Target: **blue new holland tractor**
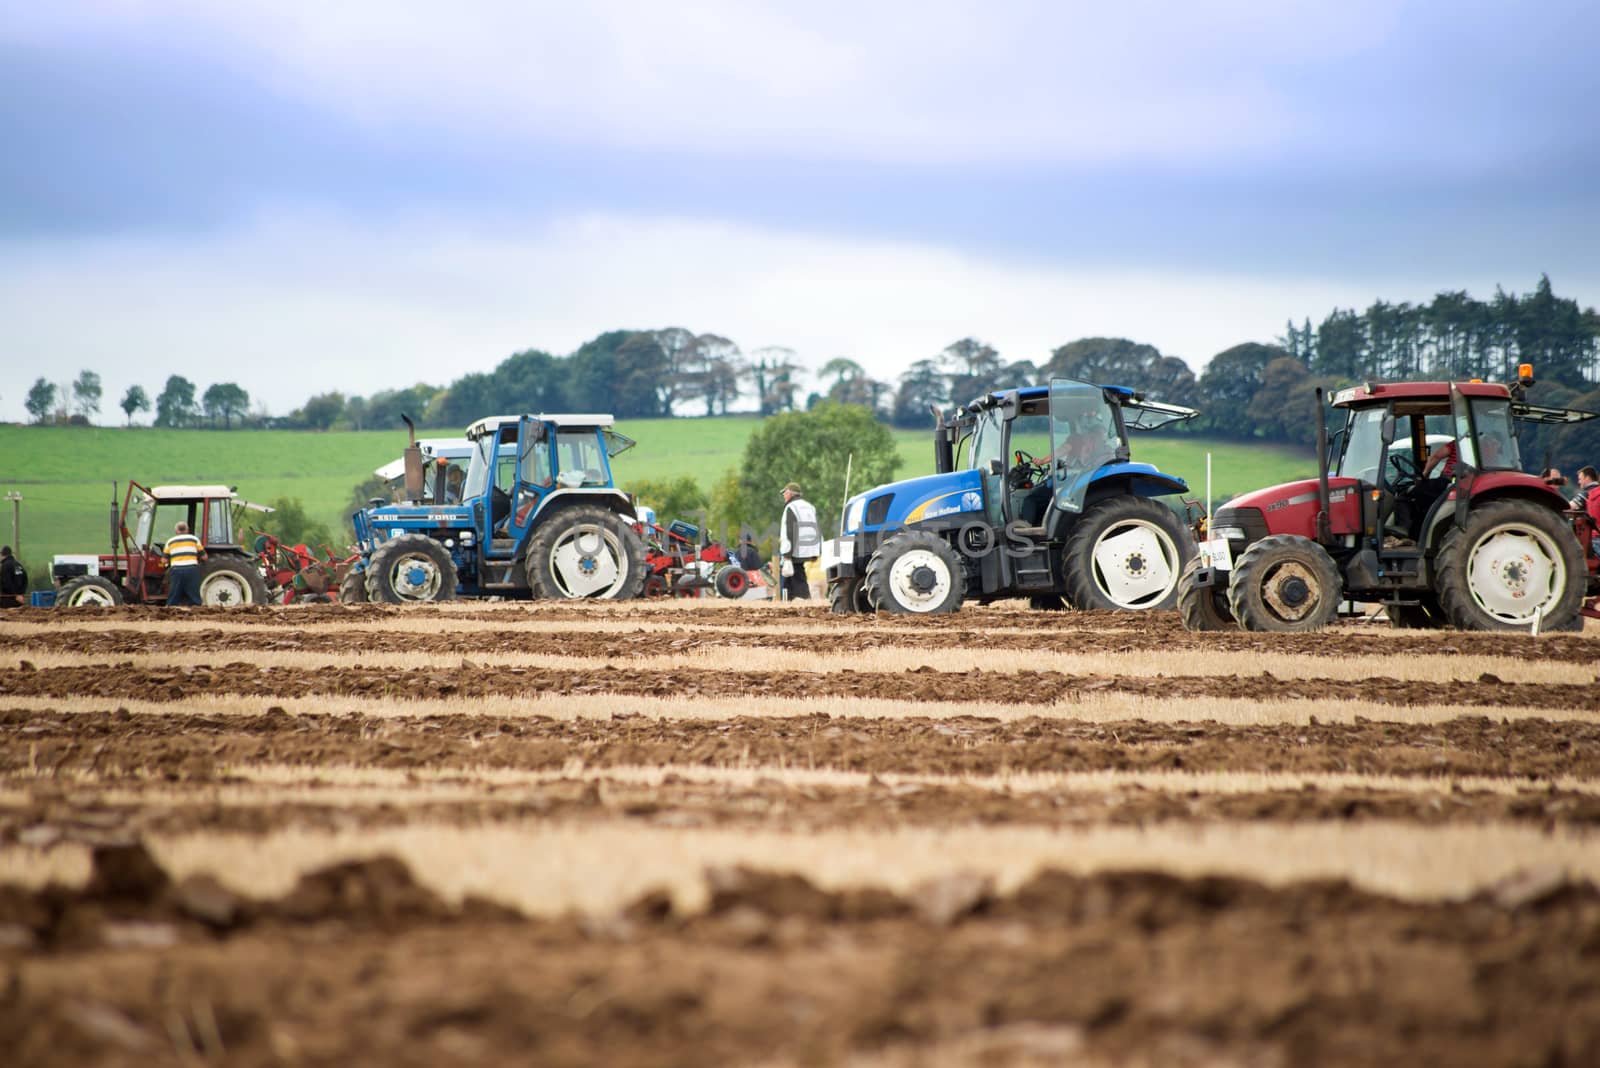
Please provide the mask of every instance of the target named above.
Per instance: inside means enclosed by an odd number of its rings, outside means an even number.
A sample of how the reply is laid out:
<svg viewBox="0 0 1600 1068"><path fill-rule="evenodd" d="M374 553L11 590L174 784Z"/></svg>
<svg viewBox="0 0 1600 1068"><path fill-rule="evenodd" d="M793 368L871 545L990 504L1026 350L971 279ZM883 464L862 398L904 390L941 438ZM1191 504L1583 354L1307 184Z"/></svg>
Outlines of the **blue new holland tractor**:
<svg viewBox="0 0 1600 1068"><path fill-rule="evenodd" d="M1001 598L1028 597L1034 607L1137 610L1173 607L1181 571L1197 550L1185 519L1160 499L1188 492L1185 480L1129 458L1128 430L1149 430L1195 417L1195 410L1151 401L1130 389L1055 378L1050 385L992 392L948 414L935 410L935 474L877 487L846 501L839 537L823 543L823 562L834 612L938 613L955 611L966 597L985 603Z"/></svg>
<svg viewBox="0 0 1600 1068"><path fill-rule="evenodd" d="M405 501L391 504L378 499L352 517L362 559L341 584L340 601L425 602L477 596L626 599L639 596L644 584L645 551L631 498L614 486L609 460L635 443L613 430L610 414L493 416L473 423L465 433L473 447L464 481L456 491L440 471L426 494L422 452L416 444L414 426L405 456Z"/></svg>

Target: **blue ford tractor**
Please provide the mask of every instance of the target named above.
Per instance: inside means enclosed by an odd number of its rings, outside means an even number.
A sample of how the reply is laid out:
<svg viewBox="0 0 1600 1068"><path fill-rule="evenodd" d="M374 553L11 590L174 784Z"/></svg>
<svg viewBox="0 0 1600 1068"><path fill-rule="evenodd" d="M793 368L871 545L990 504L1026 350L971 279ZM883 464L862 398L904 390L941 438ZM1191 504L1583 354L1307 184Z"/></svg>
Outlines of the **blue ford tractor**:
<svg viewBox="0 0 1600 1068"><path fill-rule="evenodd" d="M846 501L839 538L823 543L823 562L834 612L938 613L955 611L966 597L985 603L1001 598L1028 597L1034 607L1137 610L1173 607L1181 571L1195 553L1194 541L1181 515L1159 499L1187 492L1185 480L1129 458L1128 431L1153 429L1195 417L1195 410L1151 401L1130 389L1056 378L1050 385L992 392L948 414L935 410L935 474L876 487Z"/></svg>
<svg viewBox="0 0 1600 1068"><path fill-rule="evenodd" d="M424 460L413 429L405 455L405 502L392 504L377 499L352 517L362 559L341 584L340 601L425 602L484 596L516 598L631 598L639 595L644 585L645 549L637 528L632 499L614 486L609 460L635 443L612 429L611 415L538 415L495 416L477 421L465 430L472 450L458 500L447 478L434 477L430 493L424 491Z"/></svg>

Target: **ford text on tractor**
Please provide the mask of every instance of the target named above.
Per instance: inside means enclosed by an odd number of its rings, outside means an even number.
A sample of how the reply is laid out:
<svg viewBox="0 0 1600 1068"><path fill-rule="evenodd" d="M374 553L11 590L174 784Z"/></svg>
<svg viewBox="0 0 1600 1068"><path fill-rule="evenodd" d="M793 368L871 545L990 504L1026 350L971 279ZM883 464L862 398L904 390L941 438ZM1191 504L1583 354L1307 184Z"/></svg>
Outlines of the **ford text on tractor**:
<svg viewBox="0 0 1600 1068"><path fill-rule="evenodd" d="M244 510L271 512L270 508L241 500L227 485L167 486L146 487L130 481L119 510L114 491L110 511L110 553L57 555L51 564L57 607L112 606L124 603L164 603L168 594L167 565L162 549L181 520L205 546L207 557L201 564L200 597L204 605L227 607L266 603L269 594L254 553L239 545L236 534Z"/></svg>
<svg viewBox="0 0 1600 1068"><path fill-rule="evenodd" d="M1582 624L1578 614L1590 570L1560 494L1520 468L1515 422L1572 423L1592 418L1594 413L1529 404L1525 399L1533 368L1523 365L1516 384L1465 382L1371 383L1338 391L1331 400L1345 420L1329 447L1326 417L1318 397L1319 477L1246 493L1216 511L1199 555L1180 581L1179 611L1189 629L1216 629L1233 623L1253 631L1303 631L1329 624L1344 599L1382 604L1396 627L1453 627L1470 630L1569 629ZM1444 446L1430 448L1429 437L1445 434Z"/></svg>
<svg viewBox="0 0 1600 1068"><path fill-rule="evenodd" d="M474 422L465 432L473 447L459 501L452 501L448 479L435 477L429 495L424 493L424 460L414 437L404 453L406 503L388 504L378 499L352 517L361 559L341 585L340 600L415 603L481 596L560 598L631 598L639 595L644 585L645 550L637 529L633 501L614 486L609 460L635 443L612 429L611 415L579 414L493 416Z"/></svg>
<svg viewBox="0 0 1600 1068"><path fill-rule="evenodd" d="M1160 499L1187 492L1183 479L1130 459L1128 431L1153 429L1195 417L1195 410L1151 401L1131 390L1057 378L1050 385L990 393L947 415L935 410L935 474L877 487L846 501L839 537L824 543L822 556L834 612L950 613L969 597L984 603L1000 598L1029 597L1035 606L1138 610L1173 607L1179 575L1195 552L1193 539L1181 516Z"/></svg>

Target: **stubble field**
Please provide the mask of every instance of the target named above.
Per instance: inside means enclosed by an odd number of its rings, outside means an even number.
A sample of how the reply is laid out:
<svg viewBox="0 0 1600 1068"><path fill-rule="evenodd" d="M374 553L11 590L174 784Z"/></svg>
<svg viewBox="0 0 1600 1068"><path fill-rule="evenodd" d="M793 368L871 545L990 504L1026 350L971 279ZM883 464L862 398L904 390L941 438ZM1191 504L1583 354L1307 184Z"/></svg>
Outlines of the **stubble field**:
<svg viewBox="0 0 1600 1068"><path fill-rule="evenodd" d="M1044 614L995 605L937 619L830 617L823 605L644 603L202 610L17 611L0 618L0 1042L12 1064L291 1063L1304 1065L1397 1063L1573 1065L1600 1063L1600 716L1595 701L1600 634L1529 636L1406 632L1357 623L1309 636L1184 633L1174 614Z"/></svg>

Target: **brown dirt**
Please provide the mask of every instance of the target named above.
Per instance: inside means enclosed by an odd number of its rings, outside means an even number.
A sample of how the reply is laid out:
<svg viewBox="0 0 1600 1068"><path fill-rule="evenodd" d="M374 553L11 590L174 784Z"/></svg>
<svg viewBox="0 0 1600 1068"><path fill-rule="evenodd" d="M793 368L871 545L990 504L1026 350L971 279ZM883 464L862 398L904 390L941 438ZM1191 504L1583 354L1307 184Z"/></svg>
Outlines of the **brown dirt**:
<svg viewBox="0 0 1600 1068"><path fill-rule="evenodd" d="M459 1060L631 1066L742 1063L781 1057L799 1063L833 1063L852 1053L936 1055L941 1048L979 1050L969 1063L1057 1063L1083 1056L1114 1064L1369 1064L1584 1065L1600 1059L1600 896L1591 885L1521 878L1463 903L1407 904L1327 881L1270 889L1247 881L1110 873L1087 878L1046 871L1005 897L958 875L900 897L883 891L824 893L797 876L714 871L706 912L676 916L664 896L647 895L616 917L536 921L480 900L450 908L412 880L404 864L386 857L314 871L280 900L243 899L201 876L174 885L137 845L101 849L86 890L0 891L0 926L13 948L0 952L7 994L0 1001L0 1042L16 1065L165 1063L226 1058L229 1063L428 1064ZM141 943L163 951L104 948Z"/></svg>
<svg viewBox="0 0 1600 1068"><path fill-rule="evenodd" d="M980 879L953 877L901 897L869 887L829 894L792 875L716 872L706 913L676 916L664 895L647 896L620 915L530 919L482 900L446 905L392 858L351 863L310 874L281 899L249 900L200 875L175 884L129 841L148 833L519 821L772 829L1400 820L1421 826L1535 823L1580 835L1600 824L1600 796L1553 782L1600 779L1600 723L1499 718L1496 707L1593 708L1592 684L1282 680L1243 668L1251 653L1487 655L1566 663L1592 660L1592 638L1405 634L1353 627L1307 636L1186 635L1173 616L973 609L945 619L835 619L823 608L649 605L474 606L457 613L382 606L225 610L16 611L0 622L49 622L46 633L5 635L8 651L82 654L89 665L0 672L0 695L103 706L103 712L0 708L0 850L97 846L94 874L84 890L0 888L0 1059L9 1064L430 1064L450 1062L640 1065L835 1063L855 1055L896 1063L1204 1065L1454 1064L1556 1066L1600 1063L1600 893L1550 872L1523 873L1467 902L1404 903L1331 882L1285 886L1140 873L1041 876L998 898ZM1239 727L1210 722L1077 722L1068 716L972 717L743 716L719 721L628 715L634 695L853 697L1038 704L1109 692L1163 699L1234 697L1474 705L1486 714L1421 725L1368 721ZM698 649L872 647L1103 651L1205 648L1242 665L1231 677L1131 678L1053 673L635 671L628 658ZM1166 770L1401 775L1421 789L1350 786L1206 793L1117 788L1008 791L968 785L666 782L651 786L606 776L611 767L664 766L837 769L880 775ZM198 715L206 695L430 697L521 696L545 692L592 698L593 719L483 715ZM224 805L207 794L255 766L445 772L474 790L467 799L431 800L424 781L401 803L326 803L310 791L253 805ZM338 653L348 648L442 653L548 652L593 659L590 671L261 668L228 660L231 650ZM680 630L547 635L452 630L459 620L669 621ZM152 633L141 625L173 618L246 625L247 632ZM482 769L560 772L563 777L498 792ZM119 657L183 650L197 663L182 669L135 669ZM821 625L839 636L740 634L752 622ZM1446 778L1496 776L1521 784L1518 791L1460 791ZM363 628L388 619L427 620L433 632L379 634ZM116 706L141 698L171 711L137 716Z"/></svg>
<svg viewBox="0 0 1600 1068"><path fill-rule="evenodd" d="M1593 706L1594 684L1507 683L1487 673L1474 680L1441 681L1370 679L1357 684L1335 679L1277 679L1271 675L1135 677L1024 670L1016 672L940 672L929 666L900 672L783 672L686 669L640 670L605 662L588 671L515 667L480 670L261 667L250 663L196 664L180 668L138 668L127 662L119 664L22 669L0 676L0 696L82 697L182 701L216 693L263 696L357 695L377 697L436 696L470 698L548 694L732 697L749 696L882 698L916 701L988 701L1026 705L1078 699L1089 694L1111 693L1171 700L1187 698L1356 699L1390 705L1447 704L1480 707L1517 706L1566 710Z"/></svg>
<svg viewBox="0 0 1600 1068"><path fill-rule="evenodd" d="M207 781L217 777L219 766L250 764L354 765L358 767L559 770L575 760L590 768L689 764L709 767L781 765L880 773L993 775L1001 772L1131 770L1338 772L1443 777L1478 775L1533 779L1600 777L1600 723L1460 718L1434 725L1375 722L1228 726L1212 723L1082 722L1037 716L1005 722L975 717L883 719L814 717L741 717L710 722L621 715L605 719L556 720L544 717L441 716L395 717L291 715L280 711L257 716L133 715L126 712L59 713L0 709L0 773L30 769Z"/></svg>

